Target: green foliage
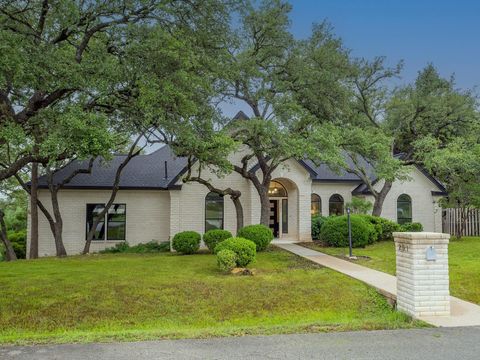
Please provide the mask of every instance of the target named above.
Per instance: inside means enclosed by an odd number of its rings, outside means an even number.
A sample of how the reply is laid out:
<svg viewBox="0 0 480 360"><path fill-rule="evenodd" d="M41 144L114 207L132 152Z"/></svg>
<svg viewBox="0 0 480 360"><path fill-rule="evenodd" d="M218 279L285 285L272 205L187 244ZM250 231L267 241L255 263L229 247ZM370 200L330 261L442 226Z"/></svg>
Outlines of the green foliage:
<svg viewBox="0 0 480 360"><path fill-rule="evenodd" d="M373 205L371 202L365 199L359 197L353 196L351 202L347 203L345 207L351 209L353 213L358 214L366 214L372 209Z"/></svg>
<svg viewBox="0 0 480 360"><path fill-rule="evenodd" d="M240 267L245 267L256 259L256 246L254 242L250 240L243 238L239 237L235 237L226 240L218 244L215 248L214 252L217 254L221 251L227 249L233 251L236 255L236 265Z"/></svg>
<svg viewBox="0 0 480 360"><path fill-rule="evenodd" d="M217 265L220 270L224 272L228 272L235 268L237 261L237 256L235 252L231 250L227 249L225 249L220 251L216 254L217 260Z"/></svg>
<svg viewBox="0 0 480 360"><path fill-rule="evenodd" d="M349 245L347 216L343 215L344 216L335 216L327 218L321 229L320 236L321 240L325 242L328 246L339 247L344 247ZM353 247L363 247L376 241L377 235L375 228L372 224L367 221L364 217L352 214L351 219L352 243Z"/></svg>
<svg viewBox="0 0 480 360"><path fill-rule="evenodd" d="M320 236L321 228L327 217L326 217L319 215L315 215L317 216L312 216L311 221L311 231L312 239L315 240L319 240Z"/></svg>
<svg viewBox="0 0 480 360"><path fill-rule="evenodd" d="M405 232L419 232L423 231L423 226L421 223L417 222L412 222L414 223L406 223L401 225L400 230L400 231Z"/></svg>
<svg viewBox="0 0 480 360"><path fill-rule="evenodd" d="M213 252L217 244L227 239L232 237L232 235L230 231L219 229L214 229L206 232L203 236L203 240L205 244L211 252Z"/></svg>
<svg viewBox="0 0 480 360"><path fill-rule="evenodd" d="M26 230L20 230L18 231L8 231L7 233L8 239L9 239L11 243L15 253L18 259L25 259L26 257Z"/></svg>
<svg viewBox="0 0 480 360"><path fill-rule="evenodd" d="M393 221L380 217L368 215L362 215L363 218L374 226L376 233L376 237L378 241L393 241L393 237L392 232L400 231L401 227L399 224Z"/></svg>
<svg viewBox="0 0 480 360"><path fill-rule="evenodd" d="M255 225L249 225L244 227L239 230L237 236L243 238L253 241L256 245L257 252L264 251L273 239L273 235L272 230L268 227L261 224Z"/></svg>
<svg viewBox="0 0 480 360"><path fill-rule="evenodd" d="M448 144L453 138L468 136L478 127L478 116L477 99L473 92L459 90L456 86L454 77L447 79L442 78L434 66L430 64L419 72L414 84L398 89L389 103L386 115L386 124L390 131L396 135L396 150L408 154L415 150L415 143L429 137L436 139L442 147ZM422 156L420 152L414 151L415 155Z"/></svg>
<svg viewBox="0 0 480 360"><path fill-rule="evenodd" d="M170 244L168 241L159 243L154 241L146 243L142 243L132 246L131 246L126 242L117 243L114 247L107 248L103 250L99 251L99 253L153 253L166 252L170 251Z"/></svg>
<svg viewBox="0 0 480 360"><path fill-rule="evenodd" d="M199 250L201 238L200 234L194 231L185 231L176 234L173 238L172 243L172 248L176 251L183 254L193 254Z"/></svg>

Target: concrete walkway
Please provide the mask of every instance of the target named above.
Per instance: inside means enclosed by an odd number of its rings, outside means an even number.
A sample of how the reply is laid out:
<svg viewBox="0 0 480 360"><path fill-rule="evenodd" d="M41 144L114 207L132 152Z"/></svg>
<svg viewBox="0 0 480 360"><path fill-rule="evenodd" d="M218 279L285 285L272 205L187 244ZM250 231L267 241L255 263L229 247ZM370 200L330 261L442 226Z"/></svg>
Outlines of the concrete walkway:
<svg viewBox="0 0 480 360"><path fill-rule="evenodd" d="M318 264L327 267L361 281L373 287L389 298L396 299L396 277L391 275L346 261L296 244L278 244L274 244L283 249L308 259ZM421 317L419 319L435 326L442 327L480 326L480 306L460 299L455 297L451 297L451 316Z"/></svg>

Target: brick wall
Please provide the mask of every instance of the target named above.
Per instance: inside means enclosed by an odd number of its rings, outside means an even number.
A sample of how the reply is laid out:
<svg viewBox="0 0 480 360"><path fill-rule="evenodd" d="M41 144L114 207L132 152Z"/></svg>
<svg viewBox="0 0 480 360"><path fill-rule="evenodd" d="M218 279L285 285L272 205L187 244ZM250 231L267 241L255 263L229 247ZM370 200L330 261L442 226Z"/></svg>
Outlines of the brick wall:
<svg viewBox="0 0 480 360"><path fill-rule="evenodd" d="M416 317L427 316L444 316L450 314L449 280L448 265L448 252L449 234L422 232L420 233L394 233L396 249L397 303L397 309ZM436 260L428 260L426 256L427 250L431 245L436 253Z"/></svg>

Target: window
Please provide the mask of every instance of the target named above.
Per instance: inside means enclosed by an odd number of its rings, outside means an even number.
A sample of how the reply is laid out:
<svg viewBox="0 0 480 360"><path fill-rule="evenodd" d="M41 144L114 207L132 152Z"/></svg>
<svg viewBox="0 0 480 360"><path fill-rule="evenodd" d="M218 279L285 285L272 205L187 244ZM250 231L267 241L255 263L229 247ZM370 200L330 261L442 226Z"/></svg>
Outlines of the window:
<svg viewBox="0 0 480 360"><path fill-rule="evenodd" d="M344 211L344 202L343 197L337 194L335 194L330 197L329 202L329 215L343 215Z"/></svg>
<svg viewBox="0 0 480 360"><path fill-rule="evenodd" d="M319 195L313 193L312 195L311 193L311 215L314 216L321 215L322 211L321 204L321 199Z"/></svg>
<svg viewBox="0 0 480 360"><path fill-rule="evenodd" d="M284 186L278 182L276 181L271 181L269 186L268 195L270 197L288 197L287 192Z"/></svg>
<svg viewBox="0 0 480 360"><path fill-rule="evenodd" d="M87 222L86 227L87 235L90 230L93 224L94 219L96 218L101 211L103 211L105 204L87 204L87 208L86 221ZM92 240L104 240L105 236L105 221L101 221L97 226Z"/></svg>
<svg viewBox="0 0 480 360"><path fill-rule="evenodd" d="M126 204L113 204L109 210L107 216L107 240L126 240Z"/></svg>
<svg viewBox="0 0 480 360"><path fill-rule="evenodd" d="M99 223L96 228L94 235L93 240L126 240L126 204L113 204L103 219ZM98 214L104 210L106 204L87 204L86 217L86 227L87 235L93 224L94 220L98 215Z"/></svg>
<svg viewBox="0 0 480 360"><path fill-rule="evenodd" d="M282 201L282 233L287 234L288 232L288 199L281 199Z"/></svg>
<svg viewBox="0 0 480 360"><path fill-rule="evenodd" d="M216 229L223 229L224 225L224 197L219 194L212 192L207 194L205 201L205 232L209 230Z"/></svg>
<svg viewBox="0 0 480 360"><path fill-rule="evenodd" d="M397 202L397 222L400 224L411 223L412 221L412 202L410 196L406 194L403 194L398 197Z"/></svg>

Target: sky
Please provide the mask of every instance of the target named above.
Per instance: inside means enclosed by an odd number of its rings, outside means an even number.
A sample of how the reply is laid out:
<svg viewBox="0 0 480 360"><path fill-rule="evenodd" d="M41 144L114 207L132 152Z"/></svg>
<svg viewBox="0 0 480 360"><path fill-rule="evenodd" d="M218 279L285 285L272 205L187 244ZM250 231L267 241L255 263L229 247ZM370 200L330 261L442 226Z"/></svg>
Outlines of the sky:
<svg viewBox="0 0 480 360"><path fill-rule="evenodd" d="M404 68L398 84L401 85L412 81L420 70L429 63L433 63L445 78L455 73L457 88L470 89L480 85L480 0L415 0L289 0L293 8L291 15L292 32L296 38L308 38L313 24L326 20L333 26L335 34L342 38L345 47L351 50L352 56L371 59L376 56L386 56L389 66L404 60ZM234 104L224 107L225 115L233 115L240 109L246 110L244 106Z"/></svg>

